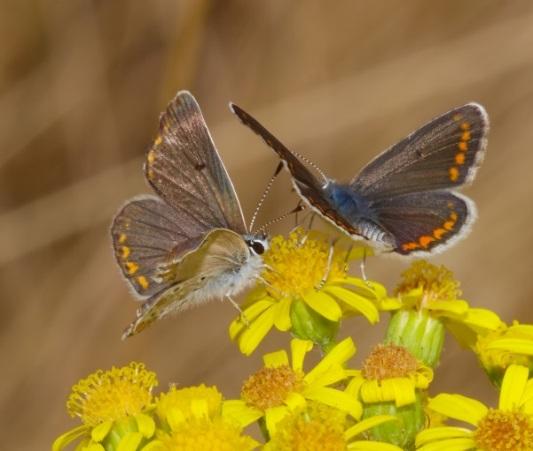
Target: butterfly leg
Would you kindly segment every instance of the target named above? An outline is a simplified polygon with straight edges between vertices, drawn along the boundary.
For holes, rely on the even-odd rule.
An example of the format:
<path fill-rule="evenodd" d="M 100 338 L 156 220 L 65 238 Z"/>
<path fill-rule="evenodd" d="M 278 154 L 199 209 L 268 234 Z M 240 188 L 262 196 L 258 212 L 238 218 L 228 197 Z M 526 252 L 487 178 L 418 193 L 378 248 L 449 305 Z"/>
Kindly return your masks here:
<path fill-rule="evenodd" d="M 366 248 L 364 248 L 363 252 L 363 256 L 361 260 L 360 267 L 361 276 L 364 281 L 368 283 L 368 278 L 367 278 L 365 269 L 366 267 L 366 259 L 367 255 L 366 252 Z"/>
<path fill-rule="evenodd" d="M 330 245 L 327 262 L 325 271 L 323 276 L 317 288 L 318 290 L 322 289 L 326 282 L 329 277 L 331 269 L 333 256 L 334 254 L 335 246 L 339 238 L 335 238 L 331 241 Z"/>
<path fill-rule="evenodd" d="M 236 308 L 240 315 L 240 321 L 245 324 L 246 327 L 249 327 L 250 324 L 246 316 L 242 310 L 239 305 L 230 295 L 226 295 L 225 297 L 229 300 L 232 305 Z"/>
<path fill-rule="evenodd" d="M 344 267 L 345 271 L 347 271 L 349 267 L 349 259 L 354 246 L 352 245 L 354 244 L 350 244 L 344 260 Z"/>

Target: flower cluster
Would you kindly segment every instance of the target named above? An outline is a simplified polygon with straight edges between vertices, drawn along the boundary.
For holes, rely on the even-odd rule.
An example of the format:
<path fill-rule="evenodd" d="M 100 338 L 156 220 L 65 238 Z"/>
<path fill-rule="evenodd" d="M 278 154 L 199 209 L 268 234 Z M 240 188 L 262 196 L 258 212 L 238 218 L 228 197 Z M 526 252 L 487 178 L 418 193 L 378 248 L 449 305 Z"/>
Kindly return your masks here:
<path fill-rule="evenodd" d="M 152 393 L 158 383 L 156 376 L 139 363 L 94 373 L 74 386 L 67 403 L 68 412 L 82 423 L 56 439 L 52 451 L 60 451 L 75 443 L 77 451 L 119 451 L 244 450 L 263 449 L 267 451 L 370 450 L 396 451 L 479 450 L 489 451 L 533 449 L 533 378 L 529 377 L 533 364 L 533 325 L 514 323 L 507 325 L 491 310 L 472 306 L 463 298 L 459 283 L 448 269 L 417 260 L 406 270 L 392 295 L 378 282 L 349 275 L 349 264 L 366 252 L 330 242 L 327 237 L 317 232 L 296 229 L 286 238 L 276 236 L 264 257 L 265 267 L 260 283 L 247 297 L 241 314 L 229 325 L 229 334 L 244 356 L 253 353 L 271 331 L 288 332 L 292 335 L 288 348 L 263 354 L 263 367 L 243 379 L 239 399 L 228 399 L 215 387 L 197 386 L 184 388 L 172 385 L 166 392 Z M 463 395 L 443 393 L 434 395 L 431 391 L 447 332 L 477 357 L 481 366 L 500 394 L 498 407 L 493 408 Z M 358 314 L 374 325 L 385 315 L 388 321 L 384 338 L 355 366 L 352 360 L 357 351 L 353 337 L 339 338 L 340 324 Z"/>

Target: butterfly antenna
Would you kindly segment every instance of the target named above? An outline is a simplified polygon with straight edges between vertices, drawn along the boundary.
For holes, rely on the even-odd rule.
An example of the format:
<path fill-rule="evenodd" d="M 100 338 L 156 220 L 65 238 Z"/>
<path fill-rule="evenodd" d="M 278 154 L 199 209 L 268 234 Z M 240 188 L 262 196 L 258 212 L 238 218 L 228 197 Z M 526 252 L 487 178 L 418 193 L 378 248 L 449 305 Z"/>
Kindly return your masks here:
<path fill-rule="evenodd" d="M 264 202 L 270 191 L 274 181 L 280 172 L 283 166 L 283 162 L 280 162 L 277 167 L 273 175 L 269 181 L 257 205 L 252 217 L 249 228 L 250 232 L 252 232 L 256 219 L 261 207 Z"/>
<path fill-rule="evenodd" d="M 298 204 L 295 208 L 279 217 L 267 222 L 267 223 L 263 224 L 258 230 L 261 231 L 266 234 L 266 228 L 284 219 L 290 215 L 301 211 L 305 209 L 305 206 L 301 204 Z"/>
<path fill-rule="evenodd" d="M 306 157 L 293 150 L 291 152 L 297 157 L 304 162 L 314 169 L 323 179 L 325 183 L 329 180 L 322 170 L 316 164 L 311 161 Z"/>

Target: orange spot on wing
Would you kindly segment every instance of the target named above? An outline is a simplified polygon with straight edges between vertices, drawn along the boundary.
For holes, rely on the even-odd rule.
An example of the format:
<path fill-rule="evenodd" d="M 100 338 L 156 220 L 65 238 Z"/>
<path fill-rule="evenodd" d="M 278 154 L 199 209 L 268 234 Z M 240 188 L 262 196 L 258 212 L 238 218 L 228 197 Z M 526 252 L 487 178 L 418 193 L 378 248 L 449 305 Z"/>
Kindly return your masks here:
<path fill-rule="evenodd" d="M 418 248 L 419 246 L 419 244 L 415 242 L 410 242 L 402 244 L 402 250 L 407 251 L 414 250 Z"/>
<path fill-rule="evenodd" d="M 457 181 L 459 177 L 459 171 L 457 167 L 450 167 L 449 170 L 449 179 L 453 182 Z"/>
<path fill-rule="evenodd" d="M 446 221 L 445 223 L 444 221 L 443 227 L 448 231 L 454 230 L 453 229 L 455 224 L 455 221 Z"/>
<path fill-rule="evenodd" d="M 463 141 L 467 141 L 471 139 L 471 133 L 468 131 L 464 131 L 461 136 L 461 140 Z"/>
<path fill-rule="evenodd" d="M 433 230 L 433 236 L 438 240 L 440 240 L 441 239 L 443 235 L 447 233 L 447 230 L 443 228 L 438 228 Z"/>
<path fill-rule="evenodd" d="M 419 238 L 420 247 L 427 248 L 431 242 L 435 241 L 435 238 L 431 237 L 433 236 L 424 235 Z"/>
<path fill-rule="evenodd" d="M 457 153 L 455 156 L 455 162 L 457 165 L 461 165 L 464 164 L 465 160 L 465 155 L 462 153 Z"/>
<path fill-rule="evenodd" d="M 466 121 L 462 123 L 461 122 L 460 128 L 465 131 L 470 129 L 470 123 Z"/>
<path fill-rule="evenodd" d="M 468 150 L 468 146 L 467 143 L 462 141 L 458 145 L 459 150 L 463 152 L 466 152 Z"/>
<path fill-rule="evenodd" d="M 462 119 L 462 115 L 458 113 L 453 116 L 453 120 L 457 122 L 461 120 Z"/>
<path fill-rule="evenodd" d="M 126 234 L 121 233 L 119 236 L 118 241 L 121 244 L 123 244 L 126 240 L 127 237 Z"/>
<path fill-rule="evenodd" d="M 450 216 L 450 220 L 451 220 L 455 222 L 456 221 L 458 217 L 456 213 L 455 212 L 451 212 Z"/>
<path fill-rule="evenodd" d="M 155 152 L 154 150 L 150 150 L 147 155 L 147 161 L 149 165 L 153 164 L 155 160 Z"/>
<path fill-rule="evenodd" d="M 138 271 L 139 267 L 139 266 L 137 263 L 133 262 L 126 262 L 125 265 L 127 271 L 130 275 L 134 274 Z"/>
<path fill-rule="evenodd" d="M 162 143 L 162 138 L 161 136 L 157 136 L 154 142 L 154 145 L 158 146 L 159 145 Z"/>
<path fill-rule="evenodd" d="M 121 258 L 125 259 L 129 256 L 131 251 L 129 247 L 125 246 L 122 246 L 121 249 Z"/>
<path fill-rule="evenodd" d="M 149 283 L 146 277 L 144 276 L 139 276 L 138 275 L 137 280 L 142 289 L 146 290 L 149 286 Z"/>

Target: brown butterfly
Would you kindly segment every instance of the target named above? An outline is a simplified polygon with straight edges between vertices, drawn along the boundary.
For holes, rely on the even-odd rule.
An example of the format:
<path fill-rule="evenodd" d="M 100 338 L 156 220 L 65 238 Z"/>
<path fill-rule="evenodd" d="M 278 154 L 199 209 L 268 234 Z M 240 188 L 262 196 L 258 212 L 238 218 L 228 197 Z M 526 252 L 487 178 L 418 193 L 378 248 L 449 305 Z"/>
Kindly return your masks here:
<path fill-rule="evenodd" d="M 269 245 L 265 235 L 248 233 L 241 208 L 232 183 L 215 147 L 197 102 L 189 92 L 180 90 L 160 118 L 159 133 L 147 155 L 144 170 L 146 179 L 157 195 L 144 195 L 130 199 L 119 211 L 112 222 L 111 233 L 116 260 L 123 274 L 142 303 L 135 319 L 124 332 L 123 338 L 136 334 L 156 320 L 173 313 L 215 298 L 227 298 L 238 307 L 231 297 L 255 281 L 263 267 L 261 255 Z"/>

